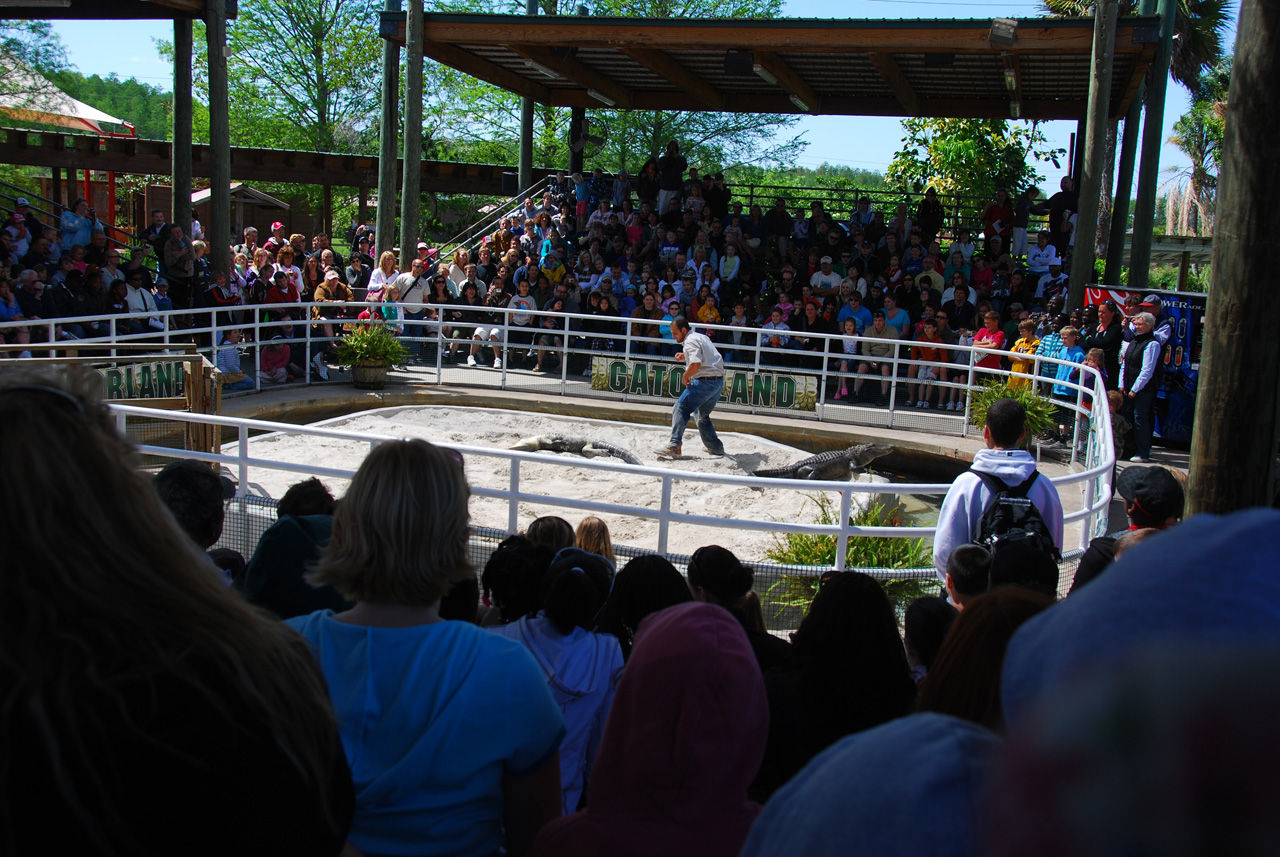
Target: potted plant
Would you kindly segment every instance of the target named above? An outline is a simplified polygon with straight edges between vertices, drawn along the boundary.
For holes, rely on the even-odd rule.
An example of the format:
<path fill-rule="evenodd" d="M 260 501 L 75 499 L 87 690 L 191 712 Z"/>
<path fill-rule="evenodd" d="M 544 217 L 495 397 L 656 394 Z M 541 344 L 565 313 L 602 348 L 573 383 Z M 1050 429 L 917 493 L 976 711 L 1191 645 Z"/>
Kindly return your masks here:
<path fill-rule="evenodd" d="M 1028 448 L 1032 439 L 1037 435 L 1055 426 L 1056 405 L 1053 400 L 1036 392 L 1030 384 L 1012 386 L 1006 381 L 988 381 L 975 387 L 970 396 L 969 421 L 974 427 L 985 428 L 987 410 L 997 399 L 1010 398 L 1022 403 L 1026 412 L 1026 433 L 1021 448 Z"/>
<path fill-rule="evenodd" d="M 337 362 L 343 366 L 350 367 L 354 384 L 357 388 L 378 390 L 385 387 L 387 373 L 392 365 L 403 364 L 407 358 L 406 349 L 389 329 L 379 320 L 369 324 L 361 324 L 339 341 L 336 348 Z"/>

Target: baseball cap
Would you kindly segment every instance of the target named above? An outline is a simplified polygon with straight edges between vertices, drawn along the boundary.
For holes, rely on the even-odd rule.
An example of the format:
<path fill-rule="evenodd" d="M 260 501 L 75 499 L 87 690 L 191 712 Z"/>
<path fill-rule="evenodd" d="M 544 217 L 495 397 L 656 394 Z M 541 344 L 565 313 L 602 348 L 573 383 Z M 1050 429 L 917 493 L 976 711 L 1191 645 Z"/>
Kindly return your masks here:
<path fill-rule="evenodd" d="M 599 279 L 600 283 L 608 282 L 612 285 L 613 280 L 612 276 L 608 274 L 603 274 Z"/>
<path fill-rule="evenodd" d="M 1165 467 L 1156 465 L 1145 467 L 1127 466 L 1116 479 L 1116 490 L 1125 500 L 1136 505 L 1149 516 L 1162 521 L 1172 516 L 1182 517 L 1184 502 L 1184 492 L 1178 481 Z"/>
<path fill-rule="evenodd" d="M 1148 294 L 1143 299 L 1141 305 L 1146 306 L 1160 306 L 1163 302 L 1159 296 L 1154 294 Z"/>
<path fill-rule="evenodd" d="M 428 245 L 424 242 L 421 241 L 416 244 L 417 249 L 428 249 Z"/>
<path fill-rule="evenodd" d="M 696 274 L 691 270 L 686 268 L 681 275 L 681 280 L 696 280 Z"/>
<path fill-rule="evenodd" d="M 820 264 L 831 264 L 833 260 L 830 256 L 823 256 L 820 260 Z"/>
<path fill-rule="evenodd" d="M 284 225 L 281 221 L 276 221 L 272 223 L 271 228 L 272 231 L 284 229 Z"/>
<path fill-rule="evenodd" d="M 1048 266 L 1062 266 L 1062 261 L 1060 257 L 1052 257 L 1048 262 Z"/>
<path fill-rule="evenodd" d="M 330 269 L 325 274 L 324 278 L 326 281 L 331 279 L 335 280 L 339 279 L 339 275 L 336 270 Z"/>
<path fill-rule="evenodd" d="M 26 197 L 17 197 L 15 204 L 17 206 L 29 206 L 29 203 Z"/>

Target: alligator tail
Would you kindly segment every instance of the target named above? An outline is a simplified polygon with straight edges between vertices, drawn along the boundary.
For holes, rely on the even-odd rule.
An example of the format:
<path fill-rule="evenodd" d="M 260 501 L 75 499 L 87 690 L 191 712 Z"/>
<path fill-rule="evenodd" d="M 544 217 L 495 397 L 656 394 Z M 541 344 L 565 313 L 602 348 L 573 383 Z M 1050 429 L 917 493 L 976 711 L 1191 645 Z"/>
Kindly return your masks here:
<path fill-rule="evenodd" d="M 591 445 L 596 448 L 607 451 L 612 456 L 620 459 L 629 464 L 636 465 L 641 465 L 641 461 L 628 451 L 615 445 L 599 441 L 592 441 Z"/>

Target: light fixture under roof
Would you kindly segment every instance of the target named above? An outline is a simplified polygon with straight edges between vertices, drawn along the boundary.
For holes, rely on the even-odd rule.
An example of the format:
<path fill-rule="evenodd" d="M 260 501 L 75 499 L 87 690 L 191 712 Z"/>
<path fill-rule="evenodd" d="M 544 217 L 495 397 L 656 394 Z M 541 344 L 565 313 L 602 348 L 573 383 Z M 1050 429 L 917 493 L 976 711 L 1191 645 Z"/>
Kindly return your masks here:
<path fill-rule="evenodd" d="M 811 112 L 811 107 L 799 96 L 792 94 L 789 99 L 799 110 L 806 112 Z"/>
<path fill-rule="evenodd" d="M 1010 114 L 1012 118 L 1016 119 L 1020 118 L 1020 102 L 1016 100 L 1010 102 Z"/>
<path fill-rule="evenodd" d="M 1004 78 L 1007 88 L 1011 91 L 1016 90 L 1017 82 L 1017 75 L 1013 69 L 1004 69 Z"/>
<path fill-rule="evenodd" d="M 992 18 L 988 40 L 990 45 L 1007 47 L 1013 45 L 1018 39 L 1018 20 L 1010 18 Z"/>
<path fill-rule="evenodd" d="M 560 75 L 552 69 L 532 59 L 526 59 L 526 64 L 529 68 L 538 72 L 551 79 L 559 79 Z"/>
<path fill-rule="evenodd" d="M 617 102 L 608 96 L 594 89 L 588 89 L 588 95 L 597 100 L 611 107 L 616 106 Z"/>
<path fill-rule="evenodd" d="M 752 67 L 755 74 L 767 83 L 773 85 L 777 85 L 778 81 L 775 75 L 765 67 L 758 63 L 754 63 Z"/>

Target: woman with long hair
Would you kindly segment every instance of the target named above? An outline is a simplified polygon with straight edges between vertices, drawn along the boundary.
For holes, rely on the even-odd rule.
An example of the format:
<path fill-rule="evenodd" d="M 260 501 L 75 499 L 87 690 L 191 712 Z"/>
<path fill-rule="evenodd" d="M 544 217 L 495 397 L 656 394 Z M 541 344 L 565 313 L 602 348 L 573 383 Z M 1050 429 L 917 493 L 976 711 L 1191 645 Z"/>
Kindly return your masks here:
<path fill-rule="evenodd" d="M 691 601 L 693 596 L 684 577 L 665 557 L 654 554 L 635 557 L 616 575 L 607 600 L 599 614 L 596 626 L 598 632 L 609 633 L 618 638 L 625 659 L 629 658 L 641 621 L 647 616 L 671 606 Z"/>
<path fill-rule="evenodd" d="M 560 811 L 559 747 L 565 722 L 548 689 L 543 673 L 525 647 L 466 622 L 441 620 L 440 601 L 454 583 L 474 576 L 467 554 L 469 490 L 459 455 L 421 440 L 383 442 L 366 456 L 334 515 L 332 537 L 310 581 L 333 586 L 355 606 L 341 614 L 326 610 L 288 620 L 313 646 L 333 700 L 356 786 L 356 810 L 350 838 L 365 855 L 462 855 L 525 854 L 536 832 Z"/>
<path fill-rule="evenodd" d="M 7 528 L 0 592 L 0 792 L 0 840 L 6 853 L 143 854 L 181 850 L 210 854 L 338 854 L 344 846 L 353 811 L 352 783 L 322 679 L 302 639 L 244 602 L 164 508 L 134 448 L 116 433 L 114 417 L 97 399 L 103 380 L 88 369 L 13 369 L 0 375 L 0 509 Z M 66 492 L 73 485 L 77 515 L 65 515 Z"/>
<path fill-rule="evenodd" d="M 323 283 L 324 275 L 320 261 L 319 254 L 313 254 L 306 258 L 302 266 L 302 277 L 303 287 L 300 293 L 304 302 L 309 302 L 313 300 L 316 289 Z"/>
<path fill-rule="evenodd" d="M 823 577 L 810 609 L 793 638 L 793 654 L 787 665 L 767 677 L 771 716 L 767 750 L 751 794 L 762 801 L 789 780 L 815 756 L 843 736 L 859 732 L 909 713 L 915 701 L 916 690 L 892 606 L 877 580 L 859 572 L 828 572 Z"/>
<path fill-rule="evenodd" d="M 600 556 L 607 560 L 612 568 L 616 570 L 616 562 L 610 533 L 607 523 L 598 517 L 594 516 L 589 516 L 581 520 L 575 532 L 575 541 L 577 546 L 583 550 Z"/>
<path fill-rule="evenodd" d="M 696 600 L 717 604 L 730 612 L 746 631 L 755 657 L 763 673 L 783 664 L 791 653 L 791 644 L 760 629 L 753 628 L 754 622 L 747 608 L 749 595 L 753 592 L 754 572 L 725 547 L 710 545 L 695 550 L 687 567 L 689 585 Z"/>
<path fill-rule="evenodd" d="M 371 273 L 367 290 L 364 300 L 374 302 L 381 300 L 386 286 L 395 281 L 398 276 L 396 256 L 393 252 L 388 250 L 383 252 L 380 256 L 377 268 Z"/>
<path fill-rule="evenodd" d="M 566 734 L 560 748 L 561 814 L 576 812 L 582 797 L 624 662 L 617 638 L 593 631 L 594 619 L 609 592 L 612 569 L 600 557 L 577 548 L 566 548 L 557 553 L 544 578 L 538 612 L 490 629 L 492 633 L 517 641 L 528 649 L 544 673 L 550 691 L 565 718 Z"/>

